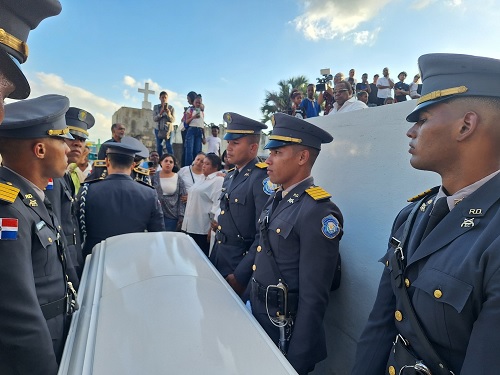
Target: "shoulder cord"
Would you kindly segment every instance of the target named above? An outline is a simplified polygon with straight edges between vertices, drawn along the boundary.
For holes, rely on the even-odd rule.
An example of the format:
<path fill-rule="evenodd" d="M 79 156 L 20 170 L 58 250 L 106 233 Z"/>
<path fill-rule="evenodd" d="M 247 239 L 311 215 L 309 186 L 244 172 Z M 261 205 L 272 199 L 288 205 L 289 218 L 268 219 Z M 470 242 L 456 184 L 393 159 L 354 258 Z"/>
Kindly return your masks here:
<path fill-rule="evenodd" d="M 80 213 L 79 217 L 81 233 L 82 237 L 82 247 L 83 249 L 86 239 L 86 234 L 87 236 L 86 227 L 86 214 L 85 210 L 86 198 L 88 191 L 89 184 L 85 183 L 87 184 L 84 184 L 81 190 L 80 203 L 79 211 Z"/>

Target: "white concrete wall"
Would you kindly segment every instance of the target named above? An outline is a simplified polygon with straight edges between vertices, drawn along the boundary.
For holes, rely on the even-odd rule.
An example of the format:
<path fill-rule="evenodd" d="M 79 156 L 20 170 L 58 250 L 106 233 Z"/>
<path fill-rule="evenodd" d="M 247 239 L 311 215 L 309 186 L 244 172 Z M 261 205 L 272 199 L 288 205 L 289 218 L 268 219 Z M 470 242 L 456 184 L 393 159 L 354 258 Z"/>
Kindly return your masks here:
<path fill-rule="evenodd" d="M 344 216 L 345 233 L 341 241 L 340 251 L 342 256 L 342 283 L 340 289 L 331 293 L 330 303 L 325 320 L 327 331 L 329 357 L 317 366 L 314 374 L 349 374 L 354 360 L 356 342 L 365 324 L 374 301 L 379 280 L 383 267 L 378 261 L 385 253 L 392 223 L 396 215 L 406 204 L 407 199 L 429 188 L 441 184 L 438 174 L 414 170 L 409 163 L 407 131 L 411 124 L 405 121 L 406 115 L 414 108 L 416 101 L 397 104 L 312 119 L 309 121 L 330 132 L 335 140 L 330 144 L 324 145 L 313 171 L 316 183 L 332 194 L 332 199 L 340 208 Z"/>

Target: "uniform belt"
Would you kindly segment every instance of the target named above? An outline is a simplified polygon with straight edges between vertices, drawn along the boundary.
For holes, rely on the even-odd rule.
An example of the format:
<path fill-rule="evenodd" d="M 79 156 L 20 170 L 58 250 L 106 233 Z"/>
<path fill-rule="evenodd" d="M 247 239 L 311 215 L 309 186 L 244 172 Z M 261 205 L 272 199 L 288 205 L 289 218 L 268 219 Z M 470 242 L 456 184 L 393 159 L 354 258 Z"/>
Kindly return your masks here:
<path fill-rule="evenodd" d="M 250 246 L 253 241 L 254 240 L 247 240 L 240 236 L 228 236 L 220 231 L 219 229 L 216 233 L 216 240 L 223 244 L 235 246 L 243 246 L 247 247 Z"/>
<path fill-rule="evenodd" d="M 281 309 L 282 307 L 280 303 L 278 291 L 275 289 L 269 289 L 265 286 L 253 278 L 252 279 L 252 292 L 257 298 L 260 302 L 266 303 L 266 295 L 267 297 L 267 306 Z M 288 312 L 290 316 L 295 317 L 297 313 L 299 295 L 296 293 L 288 292 L 287 297 Z"/>
<path fill-rule="evenodd" d="M 65 311 L 66 303 L 66 296 L 60 299 L 40 306 L 43 314 L 46 320 L 52 319 L 53 318 L 64 313 Z"/>

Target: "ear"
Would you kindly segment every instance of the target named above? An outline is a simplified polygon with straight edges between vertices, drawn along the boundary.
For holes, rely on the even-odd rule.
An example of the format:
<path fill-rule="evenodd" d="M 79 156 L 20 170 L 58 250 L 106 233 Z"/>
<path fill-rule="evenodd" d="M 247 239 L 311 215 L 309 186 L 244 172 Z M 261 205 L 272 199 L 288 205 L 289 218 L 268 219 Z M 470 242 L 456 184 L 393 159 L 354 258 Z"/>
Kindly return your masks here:
<path fill-rule="evenodd" d="M 470 137 L 474 132 L 477 128 L 479 121 L 479 116 L 476 112 L 470 111 L 464 114 L 457 138 L 458 141 L 463 141 Z"/>
<path fill-rule="evenodd" d="M 258 147 L 260 146 L 256 143 L 251 143 L 250 146 L 250 150 L 253 154 L 253 152 L 258 152 Z"/>
<path fill-rule="evenodd" d="M 42 142 L 36 142 L 32 147 L 33 152 L 36 158 L 40 159 L 44 159 L 46 155 L 47 152 L 45 144 Z"/>
<path fill-rule="evenodd" d="M 106 156 L 105 160 L 106 164 L 106 169 L 109 169 L 110 165 L 111 165 L 108 158 Z"/>
<path fill-rule="evenodd" d="M 305 149 L 302 150 L 298 152 L 298 162 L 300 166 L 307 164 L 308 160 L 309 160 L 310 156 L 309 150 Z"/>

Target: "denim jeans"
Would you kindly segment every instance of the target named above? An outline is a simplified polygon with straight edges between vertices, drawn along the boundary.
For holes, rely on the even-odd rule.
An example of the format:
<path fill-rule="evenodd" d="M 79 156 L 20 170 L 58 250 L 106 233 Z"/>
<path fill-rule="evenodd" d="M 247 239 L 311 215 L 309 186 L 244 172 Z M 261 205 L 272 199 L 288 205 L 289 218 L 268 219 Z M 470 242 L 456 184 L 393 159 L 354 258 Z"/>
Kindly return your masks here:
<path fill-rule="evenodd" d="M 186 130 L 186 134 L 184 144 L 184 154 L 183 158 L 184 162 L 183 165 L 187 166 L 191 165 L 194 160 L 196 156 L 202 149 L 202 139 L 203 129 L 198 127 L 190 127 Z"/>
<path fill-rule="evenodd" d="M 154 129 L 156 141 L 156 148 L 158 153 L 160 157 L 162 156 L 163 152 L 162 142 L 165 141 L 167 153 L 173 155 L 173 149 L 171 143 L 171 138 L 170 138 L 167 140 L 158 138 L 158 129 Z"/>

